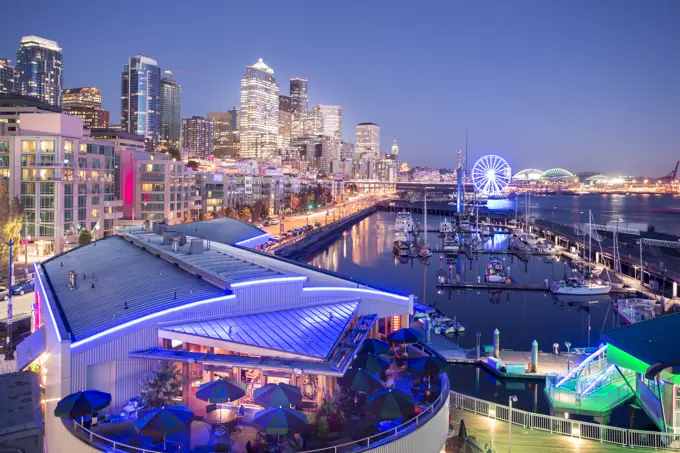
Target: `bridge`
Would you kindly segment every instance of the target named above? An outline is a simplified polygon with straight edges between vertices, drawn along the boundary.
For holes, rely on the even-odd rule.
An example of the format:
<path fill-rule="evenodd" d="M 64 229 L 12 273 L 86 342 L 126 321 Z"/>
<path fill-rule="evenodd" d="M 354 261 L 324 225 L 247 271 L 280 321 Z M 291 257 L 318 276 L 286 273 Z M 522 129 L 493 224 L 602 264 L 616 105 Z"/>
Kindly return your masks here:
<path fill-rule="evenodd" d="M 345 182 L 345 185 L 350 184 L 356 184 L 358 190 L 371 193 L 380 192 L 413 192 L 422 193 L 426 190 L 428 194 L 445 194 L 449 195 L 456 192 L 457 183 L 455 181 L 447 182 L 430 182 L 408 181 L 386 181 L 362 179 L 354 179 Z M 470 193 L 475 190 L 473 184 L 469 183 L 465 185 L 465 191 Z"/>

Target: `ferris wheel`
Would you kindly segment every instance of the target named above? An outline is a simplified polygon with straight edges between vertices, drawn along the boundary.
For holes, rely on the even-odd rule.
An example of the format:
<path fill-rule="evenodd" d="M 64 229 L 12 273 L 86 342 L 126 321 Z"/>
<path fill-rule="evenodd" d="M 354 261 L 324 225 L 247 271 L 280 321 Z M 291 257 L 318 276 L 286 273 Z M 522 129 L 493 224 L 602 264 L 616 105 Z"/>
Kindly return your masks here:
<path fill-rule="evenodd" d="M 472 169 L 472 180 L 477 190 L 481 192 L 489 194 L 502 192 L 511 180 L 511 169 L 507 162 L 499 156 L 495 155 L 485 155 L 476 161 Z"/>

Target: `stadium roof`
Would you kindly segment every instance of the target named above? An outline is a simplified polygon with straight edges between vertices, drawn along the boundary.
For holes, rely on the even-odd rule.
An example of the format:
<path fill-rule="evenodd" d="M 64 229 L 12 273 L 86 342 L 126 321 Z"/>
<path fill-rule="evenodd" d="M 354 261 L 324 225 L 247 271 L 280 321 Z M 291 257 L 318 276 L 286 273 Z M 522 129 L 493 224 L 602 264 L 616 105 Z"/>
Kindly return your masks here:
<path fill-rule="evenodd" d="M 210 220 L 193 222 L 186 224 L 173 225 L 168 227 L 168 231 L 175 231 L 184 233 L 191 236 L 230 245 L 234 245 L 257 237 L 266 235 L 266 232 L 249 224 L 236 219 L 226 217 Z"/>

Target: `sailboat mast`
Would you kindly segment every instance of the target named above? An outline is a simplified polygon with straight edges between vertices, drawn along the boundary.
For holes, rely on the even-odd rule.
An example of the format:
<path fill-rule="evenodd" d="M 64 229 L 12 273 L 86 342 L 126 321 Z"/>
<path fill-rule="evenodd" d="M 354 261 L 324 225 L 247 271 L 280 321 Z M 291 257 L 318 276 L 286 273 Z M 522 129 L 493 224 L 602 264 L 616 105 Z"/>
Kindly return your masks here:
<path fill-rule="evenodd" d="M 424 232 L 423 241 L 426 242 L 427 234 L 428 230 L 427 219 L 427 195 L 425 191 L 424 198 Z"/>
<path fill-rule="evenodd" d="M 589 262 L 592 266 L 592 212 L 593 211 L 589 210 L 588 226 L 589 244 Z"/>

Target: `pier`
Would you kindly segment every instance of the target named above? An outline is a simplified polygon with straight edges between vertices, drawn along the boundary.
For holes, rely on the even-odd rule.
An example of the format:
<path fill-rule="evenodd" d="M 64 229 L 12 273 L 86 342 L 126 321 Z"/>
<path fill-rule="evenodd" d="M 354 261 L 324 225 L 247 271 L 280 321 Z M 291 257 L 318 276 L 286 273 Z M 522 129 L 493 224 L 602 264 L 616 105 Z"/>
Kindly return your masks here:
<path fill-rule="evenodd" d="M 495 290 L 513 290 L 550 292 L 550 289 L 544 284 L 508 283 L 474 282 L 452 282 L 448 281 L 446 282 L 436 284 L 437 288 L 448 289 L 472 289 Z M 624 287 L 619 289 L 615 288 L 612 288 L 609 294 L 618 295 L 623 295 L 631 297 L 634 297 L 640 293 L 637 289 Z"/>

